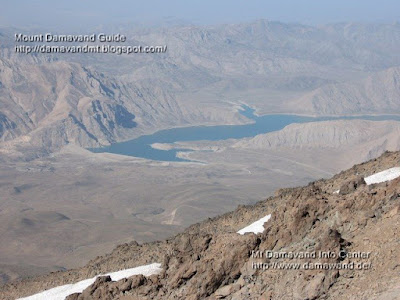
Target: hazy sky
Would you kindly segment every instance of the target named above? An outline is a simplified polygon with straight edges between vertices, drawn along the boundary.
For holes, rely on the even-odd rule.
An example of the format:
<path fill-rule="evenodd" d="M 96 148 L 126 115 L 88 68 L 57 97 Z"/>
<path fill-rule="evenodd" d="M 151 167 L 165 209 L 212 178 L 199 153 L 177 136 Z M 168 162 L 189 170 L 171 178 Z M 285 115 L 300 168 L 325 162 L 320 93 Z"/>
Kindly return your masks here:
<path fill-rule="evenodd" d="M 144 20 L 160 19 L 166 17 L 174 17 L 198 24 L 206 23 L 228 23 L 248 21 L 261 18 L 286 22 L 296 22 L 310 24 L 318 24 L 347 21 L 376 22 L 386 22 L 391 23 L 400 20 L 400 0 L 272 0 L 152 0 L 113 0 L 68 0 L 63 1 L 55 0 L 0 0 L 0 25 L 23 27 L 34 25 L 49 27 L 67 27 L 94 26 L 103 24 L 118 23 L 140 22 Z"/>

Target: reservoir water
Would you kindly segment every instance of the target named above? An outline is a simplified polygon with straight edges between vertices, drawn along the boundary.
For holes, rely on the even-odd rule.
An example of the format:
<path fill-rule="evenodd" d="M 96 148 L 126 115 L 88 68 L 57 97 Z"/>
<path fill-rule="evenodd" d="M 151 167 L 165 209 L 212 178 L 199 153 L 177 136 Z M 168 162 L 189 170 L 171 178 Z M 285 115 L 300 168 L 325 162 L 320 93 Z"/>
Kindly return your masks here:
<path fill-rule="evenodd" d="M 149 146 L 154 143 L 170 143 L 188 141 L 192 141 L 207 140 L 211 141 L 224 140 L 232 138 L 237 139 L 249 137 L 253 137 L 259 134 L 281 130 L 286 126 L 293 123 L 303 123 L 329 120 L 358 119 L 374 121 L 391 120 L 400 121 L 400 116 L 394 115 L 368 116 L 334 117 L 312 117 L 293 115 L 287 115 L 283 114 L 258 116 L 254 115 L 254 109 L 244 105 L 240 113 L 255 122 L 249 124 L 237 125 L 198 126 L 162 130 L 150 135 L 146 135 L 127 141 L 113 144 L 106 147 L 90 149 L 91 152 L 100 153 L 106 152 L 143 158 L 161 161 L 187 161 L 187 160 L 176 157 L 177 152 L 186 151 L 190 151 L 183 149 L 159 150 Z"/>

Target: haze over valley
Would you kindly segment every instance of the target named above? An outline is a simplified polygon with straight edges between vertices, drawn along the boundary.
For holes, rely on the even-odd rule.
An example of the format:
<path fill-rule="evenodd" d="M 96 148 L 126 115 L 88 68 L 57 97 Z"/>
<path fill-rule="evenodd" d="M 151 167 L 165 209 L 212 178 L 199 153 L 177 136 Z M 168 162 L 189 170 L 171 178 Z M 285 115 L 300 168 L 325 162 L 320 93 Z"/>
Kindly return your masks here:
<path fill-rule="evenodd" d="M 400 24 L 360 23 L 339 23 L 324 25 L 310 25 L 257 20 L 243 23 L 207 25 L 177 24 L 144 28 L 128 25 L 101 27 L 100 31 L 125 34 L 129 45 L 167 45 L 167 53 L 121 55 L 113 54 L 15 54 L 14 33 L 38 34 L 49 30 L 0 27 L 0 283 L 33 275 L 82 266 L 89 260 L 112 250 L 117 245 L 131 241 L 146 242 L 163 239 L 181 231 L 187 226 L 232 210 L 239 205 L 251 204 L 273 194 L 279 188 L 303 185 L 320 178 L 327 178 L 358 163 L 377 157 L 387 150 L 400 150 L 400 122 L 394 118 L 385 120 L 345 119 L 352 116 L 400 116 Z M 294 122 L 278 130 L 235 139 L 177 141 L 173 143 L 157 142 L 151 146 L 164 151 L 178 148 L 178 156 L 189 162 L 162 161 L 110 153 L 94 153 L 88 150 L 126 141 L 167 129 L 198 126 L 247 125 L 256 122 L 240 112 L 245 105 L 255 110 L 255 116 L 283 114 L 297 116 L 332 117 L 337 119 L 314 122 Z M 98 32 L 100 28 L 87 28 L 82 33 Z"/>

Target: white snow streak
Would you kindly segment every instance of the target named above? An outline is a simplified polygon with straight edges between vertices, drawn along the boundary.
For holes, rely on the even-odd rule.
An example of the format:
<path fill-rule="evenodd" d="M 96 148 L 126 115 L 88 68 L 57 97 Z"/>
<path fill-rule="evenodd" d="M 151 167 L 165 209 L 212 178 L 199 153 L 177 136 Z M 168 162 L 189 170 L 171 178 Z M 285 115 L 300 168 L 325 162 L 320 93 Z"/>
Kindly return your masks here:
<path fill-rule="evenodd" d="M 157 263 L 153 263 L 153 264 L 141 266 L 129 269 L 119 271 L 97 276 L 89 279 L 83 280 L 73 284 L 69 284 L 53 288 L 25 298 L 19 298 L 19 300 L 64 300 L 68 296 L 74 293 L 79 293 L 81 292 L 95 282 L 96 278 L 100 276 L 105 276 L 109 275 L 113 281 L 117 281 L 122 279 L 141 274 L 145 276 L 149 276 L 154 274 L 158 274 L 161 270 L 161 264 Z"/>
<path fill-rule="evenodd" d="M 271 214 L 268 215 L 258 220 L 246 227 L 238 231 L 237 233 L 242 235 L 249 232 L 256 234 L 258 233 L 262 233 L 264 230 L 264 226 L 263 226 L 265 222 L 269 221 L 270 217 L 271 219 Z"/>
<path fill-rule="evenodd" d="M 394 167 L 378 173 L 372 175 L 364 178 L 365 181 L 367 185 L 368 185 L 385 182 L 388 181 L 395 179 L 398 177 L 400 177 L 400 167 Z"/>

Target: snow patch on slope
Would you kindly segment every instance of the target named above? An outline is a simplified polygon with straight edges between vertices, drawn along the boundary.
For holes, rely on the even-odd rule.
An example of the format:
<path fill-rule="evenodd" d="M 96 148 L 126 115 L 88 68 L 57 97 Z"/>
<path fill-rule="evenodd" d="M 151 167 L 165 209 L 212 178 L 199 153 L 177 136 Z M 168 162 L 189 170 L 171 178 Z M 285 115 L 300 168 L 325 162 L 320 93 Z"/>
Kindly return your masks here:
<path fill-rule="evenodd" d="M 250 232 L 255 234 L 262 233 L 264 230 L 264 223 L 268 221 L 271 218 L 271 214 L 268 215 L 258 220 L 246 227 L 238 231 L 237 233 L 242 235 Z"/>
<path fill-rule="evenodd" d="M 161 270 L 161 263 L 152 263 L 154 264 L 145 265 L 133 268 L 105 274 L 103 275 L 99 275 L 95 277 L 77 282 L 77 283 L 60 286 L 50 289 L 28 297 L 22 298 L 17 299 L 20 300 L 64 300 L 68 296 L 74 293 L 79 293 L 81 292 L 95 282 L 96 278 L 100 276 L 105 276 L 109 275 L 113 281 L 117 281 L 122 279 L 141 274 L 145 276 L 149 276 L 154 274 L 158 274 Z"/>
<path fill-rule="evenodd" d="M 368 185 L 385 182 L 388 181 L 395 179 L 398 177 L 400 177 L 400 167 L 394 167 L 378 173 L 372 175 L 364 178 L 365 181 L 367 185 Z"/>

